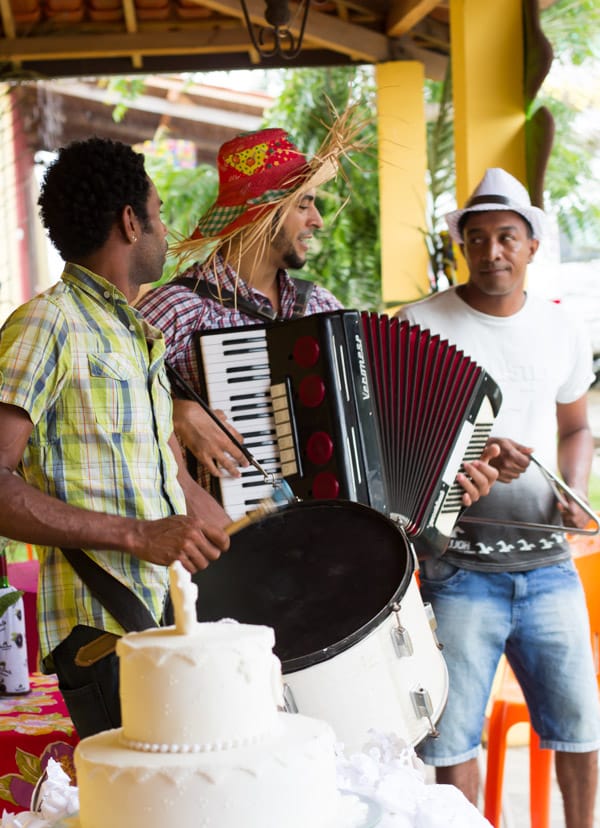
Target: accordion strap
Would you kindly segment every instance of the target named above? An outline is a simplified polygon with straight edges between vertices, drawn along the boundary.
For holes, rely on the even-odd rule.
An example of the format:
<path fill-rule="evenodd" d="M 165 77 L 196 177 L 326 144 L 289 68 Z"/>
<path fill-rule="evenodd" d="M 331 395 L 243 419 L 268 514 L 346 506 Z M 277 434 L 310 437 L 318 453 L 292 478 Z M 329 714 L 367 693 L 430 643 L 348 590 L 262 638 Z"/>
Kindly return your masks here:
<path fill-rule="evenodd" d="M 83 582 L 90 590 L 92 594 L 127 632 L 144 630 L 150 627 L 158 627 L 157 622 L 143 602 L 129 589 L 99 565 L 80 549 L 61 549 L 70 564 Z"/>
<path fill-rule="evenodd" d="M 215 287 L 202 279 L 191 277 L 181 277 L 173 282 L 184 285 L 201 297 L 216 300 L 221 300 L 223 304 L 230 303 L 246 315 L 268 322 L 280 321 L 276 313 L 263 308 L 228 290 L 221 288 L 217 295 Z M 290 319 L 296 319 L 305 316 L 306 308 L 314 287 L 314 283 L 300 278 L 291 277 L 296 289 L 296 298 Z"/>

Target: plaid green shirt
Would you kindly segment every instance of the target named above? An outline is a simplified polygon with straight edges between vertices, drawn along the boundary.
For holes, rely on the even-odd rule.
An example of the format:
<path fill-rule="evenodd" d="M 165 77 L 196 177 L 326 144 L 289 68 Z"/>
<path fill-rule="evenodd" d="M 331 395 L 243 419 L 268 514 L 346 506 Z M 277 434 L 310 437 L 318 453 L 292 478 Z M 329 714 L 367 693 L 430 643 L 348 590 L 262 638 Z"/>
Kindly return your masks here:
<path fill-rule="evenodd" d="M 185 512 L 185 498 L 176 478 L 178 465 L 167 443 L 172 430 L 171 398 L 164 368 L 164 341 L 161 332 L 150 326 L 111 283 L 76 265 L 67 264 L 61 282 L 13 312 L 0 332 L 0 401 L 26 410 L 34 426 L 19 471 L 27 483 L 69 504 L 104 513 L 149 519 Z M 83 624 L 122 634 L 123 630 L 83 585 L 58 548 L 39 548 L 41 563 L 38 611 L 42 660 L 66 637 L 75 624 Z M 157 619 L 161 616 L 168 583 L 168 570 L 117 551 L 85 550 L 111 574 L 137 593 Z"/>

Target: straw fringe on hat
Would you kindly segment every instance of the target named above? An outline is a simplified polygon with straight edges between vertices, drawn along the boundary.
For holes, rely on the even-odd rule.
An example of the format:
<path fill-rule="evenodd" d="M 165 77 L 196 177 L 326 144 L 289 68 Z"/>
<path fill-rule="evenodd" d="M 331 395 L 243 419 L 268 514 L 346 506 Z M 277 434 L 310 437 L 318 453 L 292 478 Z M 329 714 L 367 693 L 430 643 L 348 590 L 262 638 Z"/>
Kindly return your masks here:
<path fill-rule="evenodd" d="M 546 217 L 544 211 L 537 207 L 531 205 L 530 197 L 526 189 L 517 179 L 501 168 L 489 168 L 463 209 L 451 212 L 446 215 L 446 220 L 452 239 L 459 244 L 463 244 L 461 221 L 465 215 L 473 212 L 494 211 L 514 211 L 527 221 L 531 227 L 535 239 L 541 239 L 546 231 Z"/>
<path fill-rule="evenodd" d="M 173 244 L 170 249 L 183 263 L 197 260 L 208 261 L 227 243 L 243 239 L 244 248 L 259 244 L 268 245 L 303 192 L 318 188 L 342 172 L 341 161 L 352 152 L 366 149 L 366 142 L 360 137 L 367 123 L 358 116 L 357 106 L 353 105 L 336 117 L 318 151 L 309 161 L 293 144 L 284 130 L 273 128 L 239 136 L 224 144 L 219 153 L 219 194 L 214 204 L 200 220 L 197 229 L 190 238 Z"/>

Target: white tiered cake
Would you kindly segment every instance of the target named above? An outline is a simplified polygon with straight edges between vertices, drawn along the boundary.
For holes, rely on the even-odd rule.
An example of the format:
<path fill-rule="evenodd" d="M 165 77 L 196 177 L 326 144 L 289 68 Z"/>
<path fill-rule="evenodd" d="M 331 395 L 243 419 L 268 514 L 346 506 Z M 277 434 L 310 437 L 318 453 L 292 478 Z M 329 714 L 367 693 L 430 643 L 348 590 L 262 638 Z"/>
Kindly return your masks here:
<path fill-rule="evenodd" d="M 277 711 L 282 702 L 282 681 L 279 661 L 273 653 L 274 633 L 270 628 L 227 622 L 197 624 L 195 615 L 195 588 L 182 568 L 172 567 L 171 577 L 176 626 L 129 634 L 118 641 L 121 677 L 122 728 L 83 739 L 76 749 L 75 761 L 79 791 L 81 828 L 163 828 L 172 824 L 180 828 L 334 828 L 339 825 L 340 795 L 337 791 L 333 731 L 322 721 Z"/>

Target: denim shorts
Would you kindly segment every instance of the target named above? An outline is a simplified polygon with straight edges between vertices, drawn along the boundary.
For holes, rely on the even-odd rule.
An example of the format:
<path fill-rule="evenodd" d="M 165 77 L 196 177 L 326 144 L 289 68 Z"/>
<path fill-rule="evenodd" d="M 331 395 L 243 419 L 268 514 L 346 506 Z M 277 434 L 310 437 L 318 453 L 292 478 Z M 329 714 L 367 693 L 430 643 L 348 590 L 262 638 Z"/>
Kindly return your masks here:
<path fill-rule="evenodd" d="M 485 573 L 458 569 L 441 560 L 424 565 L 421 578 L 423 600 L 431 602 L 438 625 L 437 634 L 449 671 L 449 690 L 447 706 L 438 724 L 440 735 L 437 739 L 427 738 L 416 750 L 427 764 L 447 767 L 478 756 L 487 702 L 500 657 L 504 651 L 524 692 L 533 726 L 539 736 L 542 747 L 565 752 L 588 752 L 600 748 L 600 708 L 597 683 L 590 641 L 589 621 L 583 591 L 572 560 L 524 572 Z"/>

